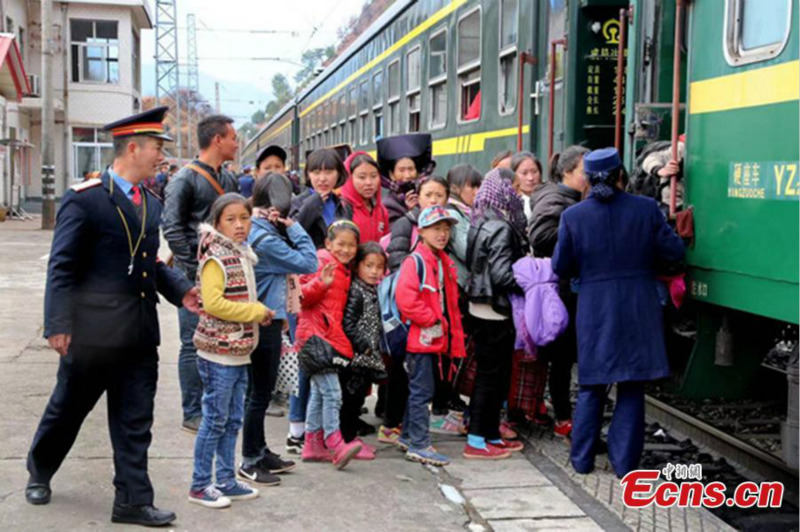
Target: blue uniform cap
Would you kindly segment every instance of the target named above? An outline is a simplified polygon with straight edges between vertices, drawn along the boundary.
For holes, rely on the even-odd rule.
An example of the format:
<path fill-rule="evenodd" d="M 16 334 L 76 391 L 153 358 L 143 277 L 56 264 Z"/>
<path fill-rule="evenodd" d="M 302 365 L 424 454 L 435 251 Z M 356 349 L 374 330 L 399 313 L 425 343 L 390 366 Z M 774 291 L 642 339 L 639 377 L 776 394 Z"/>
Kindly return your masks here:
<path fill-rule="evenodd" d="M 611 147 L 595 150 L 584 156 L 584 169 L 585 173 L 589 174 L 608 173 L 621 167 L 622 161 L 616 148 Z"/>
<path fill-rule="evenodd" d="M 114 138 L 122 138 L 132 136 L 148 136 L 168 141 L 174 140 L 166 134 L 165 128 L 163 122 L 169 107 L 162 106 L 131 116 L 127 117 L 104 126 L 103 129 L 110 132 Z"/>
<path fill-rule="evenodd" d="M 441 206 L 431 206 L 422 211 L 418 218 L 418 228 L 421 229 L 432 226 L 441 221 L 447 221 L 451 223 L 451 225 L 458 223 L 458 219 L 454 216 L 445 208 Z"/>

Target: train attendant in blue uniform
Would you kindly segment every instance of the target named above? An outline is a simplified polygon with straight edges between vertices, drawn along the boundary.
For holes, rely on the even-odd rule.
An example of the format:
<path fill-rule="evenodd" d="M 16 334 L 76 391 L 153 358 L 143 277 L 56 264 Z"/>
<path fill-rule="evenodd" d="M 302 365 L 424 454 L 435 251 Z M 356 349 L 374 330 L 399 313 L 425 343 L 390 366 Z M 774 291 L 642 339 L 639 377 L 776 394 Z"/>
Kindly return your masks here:
<path fill-rule="evenodd" d="M 591 187 L 588 199 L 565 210 L 562 216 L 552 266 L 559 276 L 577 280 L 578 296 L 576 321 L 579 393 L 573 423 L 571 461 L 576 472 L 585 474 L 592 471 L 602 423 L 604 403 L 610 385 L 616 384 L 616 404 L 608 435 L 609 460 L 619 478 L 638 467 L 644 444 L 644 382 L 667 377 L 669 370 L 662 329 L 662 311 L 656 289 L 656 269 L 659 264 L 681 261 L 684 255 L 684 242 L 673 232 L 654 200 L 624 193 L 620 188 L 624 170 L 618 153 L 613 147 L 590 152 L 584 159 L 584 171 Z"/>
<path fill-rule="evenodd" d="M 158 367 L 159 326 L 157 313 L 158 293 L 175 305 L 197 312 L 197 292 L 188 278 L 157 260 L 161 206 L 157 198 L 142 186 L 143 180 L 153 177 L 164 158 L 162 145 L 171 139 L 165 135 L 162 123 L 167 107 L 161 107 L 105 126 L 114 138 L 115 161 L 100 178 L 76 185 L 64 195 L 58 214 L 49 261 L 45 301 L 45 337 L 60 356 L 56 385 L 36 432 L 28 455 L 27 466 L 30 476 L 25 496 L 30 504 L 47 504 L 51 496 L 50 482 L 73 445 L 83 421 L 105 391 L 107 398 L 108 422 L 114 455 L 115 495 L 111 521 L 149 526 L 166 525 L 175 519 L 174 513 L 157 509 L 147 467 Z"/>

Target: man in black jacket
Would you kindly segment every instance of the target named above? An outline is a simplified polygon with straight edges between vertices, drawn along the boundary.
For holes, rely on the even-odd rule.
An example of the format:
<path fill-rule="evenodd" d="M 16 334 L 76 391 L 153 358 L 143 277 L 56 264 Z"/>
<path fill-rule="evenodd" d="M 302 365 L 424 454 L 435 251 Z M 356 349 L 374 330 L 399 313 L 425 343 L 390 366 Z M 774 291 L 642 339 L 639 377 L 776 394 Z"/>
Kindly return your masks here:
<path fill-rule="evenodd" d="M 224 162 L 234 159 L 238 146 L 237 137 L 232 118 L 222 115 L 213 115 L 202 120 L 198 125 L 197 131 L 200 153 L 198 158 L 180 170 L 169 182 L 165 191 L 165 201 L 162 218 L 163 233 L 173 254 L 175 265 L 194 283 L 196 279 L 198 235 L 198 226 L 207 220 L 213 202 L 221 195 L 228 192 L 238 192 L 237 178 L 221 168 Z M 193 340 L 193 336 L 198 320 L 198 316 L 179 308 L 179 320 L 181 344 L 179 359 L 179 376 L 182 396 L 183 418 L 182 429 L 196 433 L 199 427 L 202 413 L 201 409 L 202 385 L 197 367 L 197 355 Z"/>

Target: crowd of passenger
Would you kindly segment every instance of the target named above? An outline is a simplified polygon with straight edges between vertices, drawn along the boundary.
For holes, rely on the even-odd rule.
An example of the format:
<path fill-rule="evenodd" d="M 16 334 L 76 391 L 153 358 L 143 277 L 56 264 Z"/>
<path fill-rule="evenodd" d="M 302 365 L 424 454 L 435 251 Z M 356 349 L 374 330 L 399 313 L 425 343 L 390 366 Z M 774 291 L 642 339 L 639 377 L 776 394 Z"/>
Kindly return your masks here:
<path fill-rule="evenodd" d="M 287 153 L 279 146 L 267 146 L 238 180 L 221 166 L 236 154 L 235 132 L 225 116 L 207 118 L 199 127 L 201 151 L 198 159 L 172 176 L 161 191 L 165 201 L 162 227 L 178 268 L 198 284 L 200 316 L 181 309 L 180 375 L 185 429 L 197 433 L 190 500 L 216 509 L 259 494 L 255 485 L 274 485 L 296 465 L 270 449 L 265 438 L 265 414 L 277 387 L 290 394 L 286 451 L 306 462 L 328 462 L 340 470 L 353 460 L 375 460 L 376 448 L 361 438 L 377 432 L 377 445 L 396 446 L 411 461 L 440 466 L 452 460 L 434 446 L 439 434 L 464 438 L 463 459 L 499 460 L 523 449 L 518 427 L 531 424 L 549 428 L 571 446 L 571 463 L 580 474 L 592 471 L 597 453 L 608 452 L 610 465 L 620 477 L 638 466 L 644 442 L 644 383 L 669 374 L 662 331 L 662 310 L 670 290 L 658 274 L 683 260 L 684 246 L 655 200 L 624 192 L 628 177 L 617 150 L 570 146 L 547 162 L 547 180 L 541 160 L 531 152 L 501 151 L 486 169 L 462 163 L 443 169 L 433 160 L 430 134 L 405 135 L 378 140 L 376 156 L 344 147 L 319 149 L 306 156 L 302 190 L 287 168 Z M 615 410 L 606 438 L 601 438 L 603 411 L 613 384 Z M 363 417 L 368 396 L 375 395 L 376 427 Z M 667 158 L 654 172 L 666 178 L 680 166 Z M 577 361 L 577 403 L 573 409 L 573 367 Z M 235 461 L 236 440 L 242 431 L 242 461 Z M 219 190 L 206 186 L 214 178 Z"/>

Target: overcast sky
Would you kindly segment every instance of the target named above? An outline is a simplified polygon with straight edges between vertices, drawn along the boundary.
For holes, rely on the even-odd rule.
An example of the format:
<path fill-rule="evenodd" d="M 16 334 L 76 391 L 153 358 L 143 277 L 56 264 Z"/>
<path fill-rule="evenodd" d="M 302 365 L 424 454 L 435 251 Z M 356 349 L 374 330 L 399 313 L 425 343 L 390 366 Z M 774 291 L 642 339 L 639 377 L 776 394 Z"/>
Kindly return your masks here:
<path fill-rule="evenodd" d="M 215 97 L 214 82 L 220 82 L 221 111 L 236 118 L 237 126 L 245 123 L 256 109 L 265 107 L 271 96 L 270 80 L 275 73 L 282 73 L 293 82 L 292 77 L 300 67 L 285 62 L 240 60 L 236 58 L 257 57 L 278 57 L 299 63 L 303 50 L 336 44 L 336 30 L 352 16 L 360 13 L 364 0 L 176 0 L 179 35 L 178 49 L 179 61 L 185 64 L 187 60 L 186 18 L 188 14 L 194 13 L 197 21 L 197 38 L 200 92 L 213 106 Z M 142 89 L 144 95 L 155 95 L 155 30 L 147 30 L 142 32 Z M 279 30 L 296 32 L 296 37 L 287 33 L 275 34 L 252 34 L 245 30 Z M 186 85 L 186 67 L 182 66 L 180 72 L 181 85 Z M 155 0 L 149 0 L 155 24 Z M 238 30 L 233 32 L 203 31 L 208 30 Z"/>

